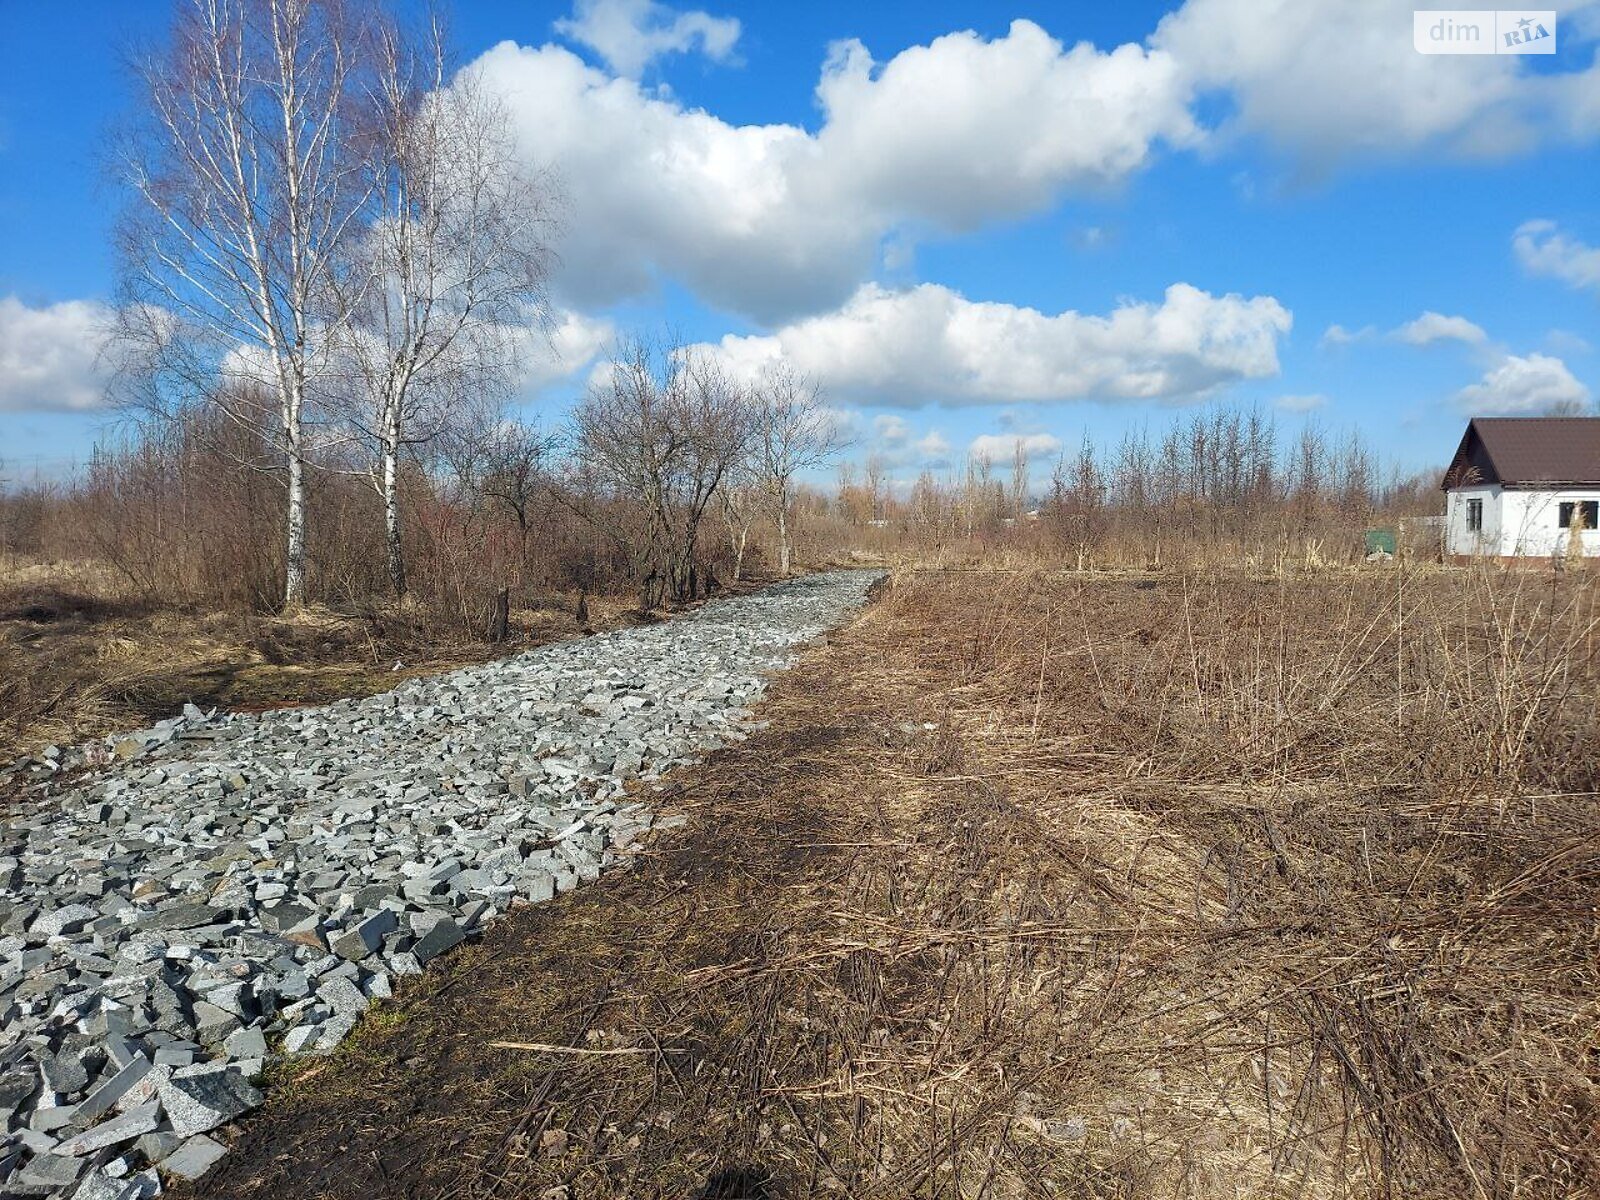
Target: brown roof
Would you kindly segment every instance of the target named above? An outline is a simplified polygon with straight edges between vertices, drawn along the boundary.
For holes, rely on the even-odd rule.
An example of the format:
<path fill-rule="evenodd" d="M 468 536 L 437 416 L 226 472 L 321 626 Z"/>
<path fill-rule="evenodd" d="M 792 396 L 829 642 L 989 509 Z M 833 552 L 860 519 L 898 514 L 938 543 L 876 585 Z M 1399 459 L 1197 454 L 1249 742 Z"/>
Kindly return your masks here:
<path fill-rule="evenodd" d="M 1475 418 L 1471 420 L 1441 485 L 1448 488 L 1483 482 L 1509 487 L 1555 484 L 1600 486 L 1600 417 L 1537 417 L 1529 418 Z"/>

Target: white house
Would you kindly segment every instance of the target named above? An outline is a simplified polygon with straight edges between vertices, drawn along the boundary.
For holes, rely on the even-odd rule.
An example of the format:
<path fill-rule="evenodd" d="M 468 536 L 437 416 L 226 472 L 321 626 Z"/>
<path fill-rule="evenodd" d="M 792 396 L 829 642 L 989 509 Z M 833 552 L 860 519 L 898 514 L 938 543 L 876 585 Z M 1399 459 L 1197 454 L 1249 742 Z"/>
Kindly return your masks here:
<path fill-rule="evenodd" d="M 1600 555 L 1600 418 L 1476 418 L 1470 421 L 1442 483 L 1447 496 L 1445 551 L 1452 555 L 1515 558 L 1547 557 L 1566 553 L 1575 524 L 1586 556 Z"/>

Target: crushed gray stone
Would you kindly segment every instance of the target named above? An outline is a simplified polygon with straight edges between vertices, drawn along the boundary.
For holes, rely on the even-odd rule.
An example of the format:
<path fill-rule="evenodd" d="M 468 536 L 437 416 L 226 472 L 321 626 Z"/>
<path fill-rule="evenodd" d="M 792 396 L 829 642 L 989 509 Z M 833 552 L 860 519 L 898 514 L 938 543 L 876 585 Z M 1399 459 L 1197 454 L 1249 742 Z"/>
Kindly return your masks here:
<path fill-rule="evenodd" d="M 382 696 L 259 714 L 205 712 L 192 705 L 147 729 L 69 748 L 54 747 L 0 770 L 0 786 L 17 794 L 0 835 L 0 1114 L 8 1121 L 0 1153 L 0 1194 L 125 1199 L 160 1194 L 158 1172 L 195 1179 L 218 1161 L 225 1146 L 207 1135 L 263 1102 L 252 1081 L 276 1054 L 331 1053 L 372 1003 L 390 998 L 395 976 L 415 974 L 515 905 L 545 902 L 628 862 L 650 832 L 682 824 L 652 811 L 651 788 L 665 773 L 739 737 L 768 675 L 861 604 L 878 571 L 816 575 L 710 604 L 672 621 L 540 648 L 513 658 L 404 682 Z"/>
<path fill-rule="evenodd" d="M 181 1179 L 188 1180 L 198 1179 L 222 1158 L 226 1151 L 225 1147 L 202 1133 L 188 1139 L 162 1159 L 160 1165 L 163 1170 Z"/>

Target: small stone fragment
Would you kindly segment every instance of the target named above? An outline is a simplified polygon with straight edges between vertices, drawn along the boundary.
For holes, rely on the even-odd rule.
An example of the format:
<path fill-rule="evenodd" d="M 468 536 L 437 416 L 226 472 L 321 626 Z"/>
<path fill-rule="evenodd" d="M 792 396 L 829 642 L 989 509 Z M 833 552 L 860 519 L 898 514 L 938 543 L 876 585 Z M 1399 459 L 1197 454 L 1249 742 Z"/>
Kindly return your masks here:
<path fill-rule="evenodd" d="M 106 1113 L 136 1084 L 151 1070 L 150 1061 L 141 1055 L 135 1057 L 91 1093 L 87 1099 L 73 1110 L 72 1121 L 79 1126 L 87 1125 Z"/>
<path fill-rule="evenodd" d="M 135 1142 L 135 1150 L 146 1162 L 158 1165 L 174 1150 L 181 1144 L 182 1140 L 174 1133 L 163 1131 L 157 1131 L 142 1136 Z"/>
<path fill-rule="evenodd" d="M 384 909 L 330 939 L 328 945 L 333 952 L 348 960 L 360 961 L 381 948 L 383 937 L 398 928 L 398 921 L 393 909 Z"/>
<path fill-rule="evenodd" d="M 12 1181 L 19 1191 L 25 1190 L 32 1194 L 47 1194 L 75 1183 L 83 1173 L 87 1164 L 80 1158 L 64 1157 L 51 1154 L 39 1154 L 24 1165 Z"/>
<path fill-rule="evenodd" d="M 260 1105 L 263 1096 L 236 1070 L 229 1068 L 206 1073 L 172 1078 L 160 1086 L 160 1097 L 175 1134 L 186 1137 L 211 1130 Z"/>
<path fill-rule="evenodd" d="M 446 917 L 438 921 L 412 948 L 411 952 L 420 964 L 425 965 L 434 958 L 460 943 L 465 938 L 465 933 L 453 919 Z"/>
<path fill-rule="evenodd" d="M 59 1143 L 52 1152 L 57 1155 L 78 1157 L 132 1140 L 156 1129 L 161 1119 L 159 1101 L 153 1100 L 135 1107 L 120 1116 L 100 1123 L 83 1133 Z"/>
<path fill-rule="evenodd" d="M 189 1138 L 161 1161 L 162 1168 L 171 1175 L 184 1180 L 195 1180 L 204 1175 L 226 1152 L 225 1147 L 202 1133 Z"/>
<path fill-rule="evenodd" d="M 236 1031 L 225 1040 L 224 1047 L 229 1057 L 233 1059 L 260 1059 L 265 1057 L 267 1050 L 265 1037 L 259 1028 L 244 1028 Z"/>

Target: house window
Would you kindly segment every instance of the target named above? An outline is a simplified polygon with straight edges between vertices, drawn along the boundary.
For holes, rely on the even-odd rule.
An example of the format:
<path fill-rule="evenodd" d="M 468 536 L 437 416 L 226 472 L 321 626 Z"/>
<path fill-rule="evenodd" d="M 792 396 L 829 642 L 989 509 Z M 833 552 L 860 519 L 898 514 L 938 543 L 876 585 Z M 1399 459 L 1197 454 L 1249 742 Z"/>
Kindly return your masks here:
<path fill-rule="evenodd" d="M 1573 528 L 1575 516 L 1581 517 L 1581 529 L 1594 530 L 1600 527 L 1600 500 L 1560 501 L 1558 508 L 1558 523 L 1560 528 L 1567 529 Z"/>
<path fill-rule="evenodd" d="M 1468 532 L 1482 532 L 1483 524 L 1483 501 L 1479 499 L 1468 499 L 1467 504 L 1466 519 Z"/>

